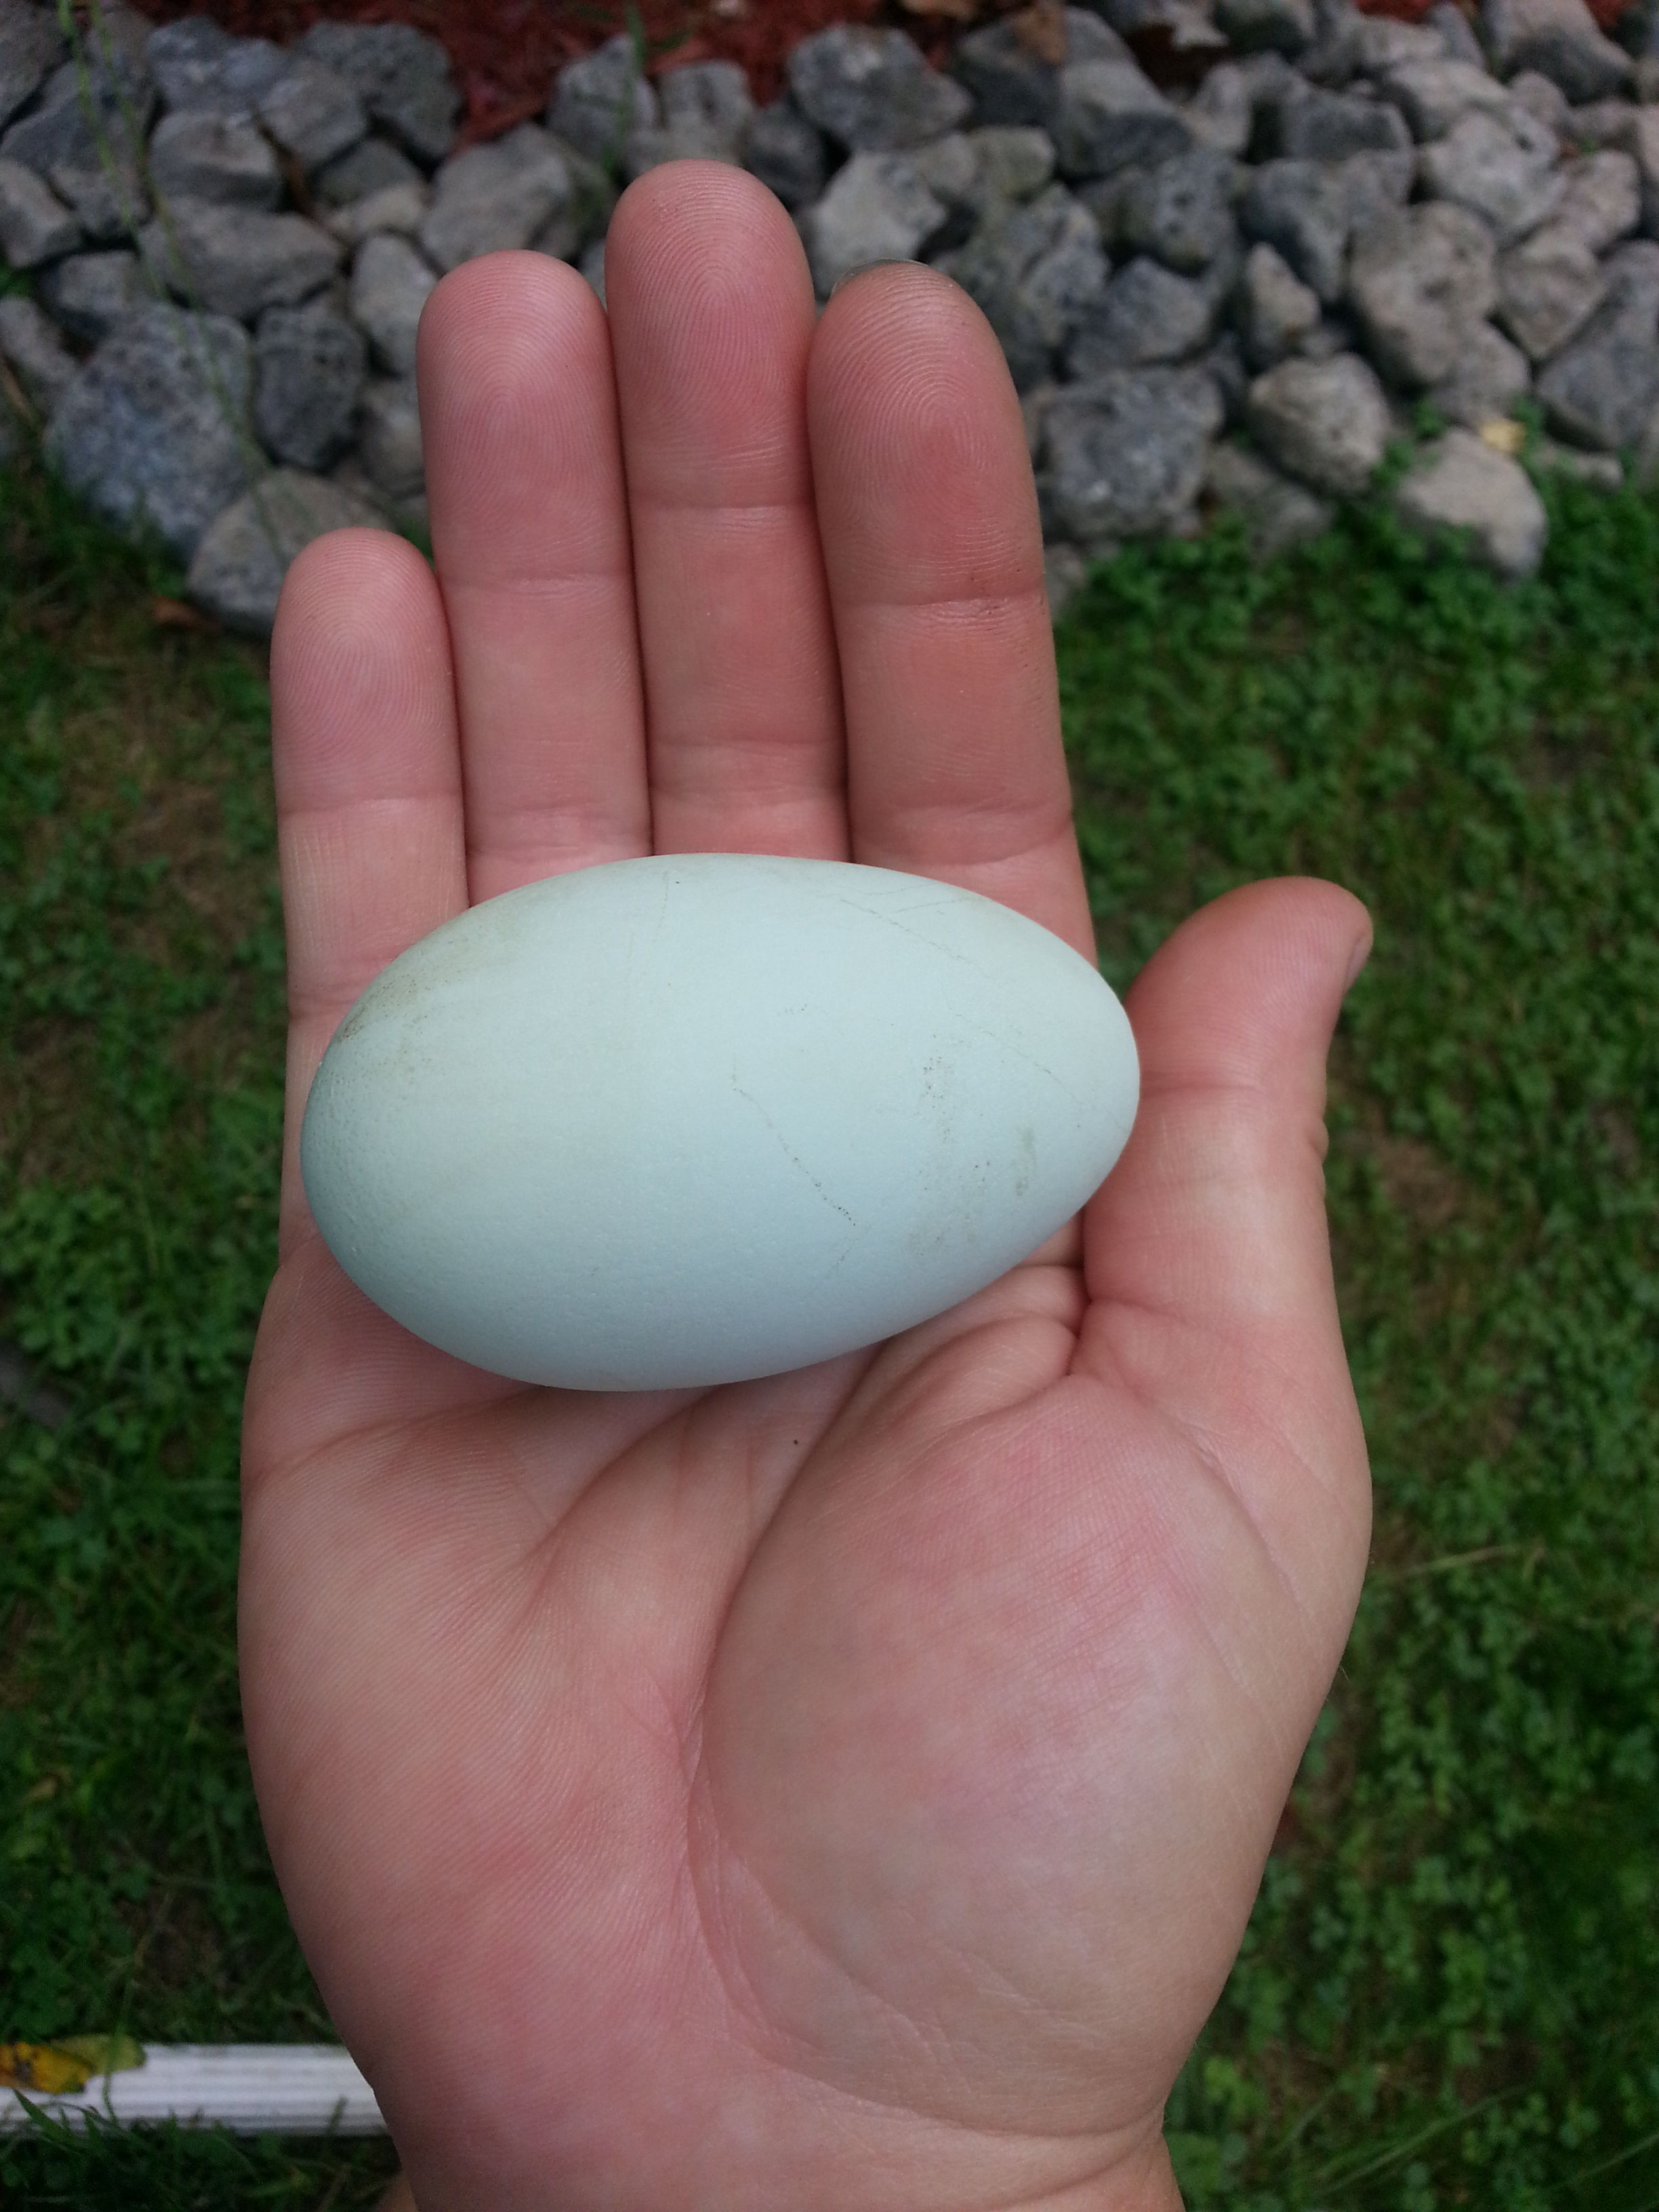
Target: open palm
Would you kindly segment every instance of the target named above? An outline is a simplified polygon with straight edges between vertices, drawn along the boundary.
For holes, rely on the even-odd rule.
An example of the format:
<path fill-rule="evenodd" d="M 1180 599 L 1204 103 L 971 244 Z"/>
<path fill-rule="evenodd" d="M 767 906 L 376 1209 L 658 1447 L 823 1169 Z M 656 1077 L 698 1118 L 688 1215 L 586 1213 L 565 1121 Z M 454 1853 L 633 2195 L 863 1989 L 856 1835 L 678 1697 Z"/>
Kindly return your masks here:
<path fill-rule="evenodd" d="M 607 243 L 608 315 L 574 270 L 534 254 L 490 255 L 447 276 L 426 310 L 419 361 L 436 574 L 401 540 L 355 531 L 322 540 L 290 572 L 273 645 L 276 762 L 294 1005 L 282 1254 L 248 1388 L 241 1638 L 248 1746 L 278 1876 L 327 2004 L 379 2094 L 424 2212 L 969 2212 L 972 2207 L 1173 2205 L 1161 2106 L 1235 1954 L 1280 1808 L 1352 1621 L 1370 1526 L 1364 1450 L 1334 1310 L 1322 1199 L 1324 1053 L 1366 922 L 1346 892 L 1306 879 L 1250 886 L 1194 915 L 1146 968 L 1128 1000 L 1143 1064 L 1142 1109 L 1127 1153 L 1085 1213 L 1030 1261 L 962 1306 L 884 1345 L 781 1377 L 700 1391 L 574 1395 L 504 1382 L 416 1341 L 354 1290 L 311 1226 L 295 1161 L 300 1110 L 332 1028 L 386 961 L 465 905 L 562 870 L 655 851 L 754 851 L 857 860 L 966 884 L 1093 951 L 1063 760 L 1036 506 L 1017 398 L 994 333 L 958 288 L 914 264 L 870 271 L 816 316 L 803 249 L 781 204 L 741 170 L 692 161 L 653 170 L 623 197 Z"/>

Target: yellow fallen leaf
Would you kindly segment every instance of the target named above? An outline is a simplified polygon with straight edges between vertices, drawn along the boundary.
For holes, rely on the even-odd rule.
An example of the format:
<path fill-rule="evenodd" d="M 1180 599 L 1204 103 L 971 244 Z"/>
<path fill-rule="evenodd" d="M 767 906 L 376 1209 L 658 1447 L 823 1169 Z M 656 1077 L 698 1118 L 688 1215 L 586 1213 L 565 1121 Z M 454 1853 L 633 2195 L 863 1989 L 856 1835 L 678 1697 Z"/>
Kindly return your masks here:
<path fill-rule="evenodd" d="M 135 2039 L 122 2034 L 64 2038 L 52 2044 L 0 2043 L 0 2087 L 49 2096 L 77 2094 L 95 2076 L 141 2066 L 145 2063 L 143 2047 Z"/>
<path fill-rule="evenodd" d="M 58 2038 L 51 2047 L 90 2064 L 94 2075 L 133 2069 L 146 2063 L 143 2045 L 135 2038 L 122 2033 Z"/>
<path fill-rule="evenodd" d="M 1478 434 L 1482 442 L 1496 452 L 1511 457 L 1520 451 L 1525 441 L 1525 428 L 1520 422 L 1500 417 L 1490 419 L 1480 423 Z"/>

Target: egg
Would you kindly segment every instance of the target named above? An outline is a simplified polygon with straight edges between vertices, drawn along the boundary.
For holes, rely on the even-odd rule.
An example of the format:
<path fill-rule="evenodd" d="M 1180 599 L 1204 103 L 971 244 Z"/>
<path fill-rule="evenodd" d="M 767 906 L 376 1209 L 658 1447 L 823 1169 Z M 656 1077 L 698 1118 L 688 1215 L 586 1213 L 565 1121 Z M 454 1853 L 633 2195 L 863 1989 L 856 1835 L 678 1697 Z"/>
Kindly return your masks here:
<path fill-rule="evenodd" d="M 923 877 L 842 862 L 717 853 L 630 859 L 562 874 L 489 899 L 441 926 L 392 962 L 351 1007 L 323 1057 L 305 1111 L 300 1155 L 307 1197 L 326 1245 L 362 1291 L 415 1334 L 477 1366 L 526 1382 L 597 1391 L 714 1385 L 781 1372 L 871 1344 L 950 1308 L 1023 1261 L 1091 1196 L 1127 1142 L 1139 1098 L 1138 1057 L 1124 1009 L 1093 965 L 1041 925 L 984 896 Z"/>

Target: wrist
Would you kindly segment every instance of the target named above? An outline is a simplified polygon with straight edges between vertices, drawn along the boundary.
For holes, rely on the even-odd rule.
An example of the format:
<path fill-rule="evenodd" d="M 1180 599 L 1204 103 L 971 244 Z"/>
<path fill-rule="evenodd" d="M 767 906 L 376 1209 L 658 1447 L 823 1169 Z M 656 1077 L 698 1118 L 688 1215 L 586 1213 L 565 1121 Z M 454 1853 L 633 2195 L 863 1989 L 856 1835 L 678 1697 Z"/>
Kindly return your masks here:
<path fill-rule="evenodd" d="M 1184 2205 L 1164 2139 L 1160 2136 L 1139 2154 L 1114 2166 L 1109 2171 L 1073 2185 L 1056 2193 L 1023 2202 L 1018 2212 L 1184 2212 Z"/>

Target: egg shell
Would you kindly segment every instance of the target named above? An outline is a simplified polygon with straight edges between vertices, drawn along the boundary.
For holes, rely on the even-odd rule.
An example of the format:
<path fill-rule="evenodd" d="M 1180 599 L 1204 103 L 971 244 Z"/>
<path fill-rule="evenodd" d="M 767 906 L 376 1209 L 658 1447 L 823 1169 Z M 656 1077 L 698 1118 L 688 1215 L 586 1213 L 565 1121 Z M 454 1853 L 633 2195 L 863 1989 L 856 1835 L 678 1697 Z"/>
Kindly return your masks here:
<path fill-rule="evenodd" d="M 323 1237 L 353 1281 L 414 1334 L 477 1366 L 526 1381 L 599 1391 L 713 1384 L 781 1372 L 872 1343 L 952 1306 L 1024 1259 L 1091 1196 L 1126 1144 L 1138 1101 L 1138 1056 L 1124 1009 L 1092 964 L 1039 924 L 981 896 L 927 878 L 854 864 L 703 853 L 622 860 L 554 877 L 476 905 L 407 950 L 374 980 L 343 1021 L 319 1066 L 306 1109 L 300 1150 L 306 1192 Z"/>

